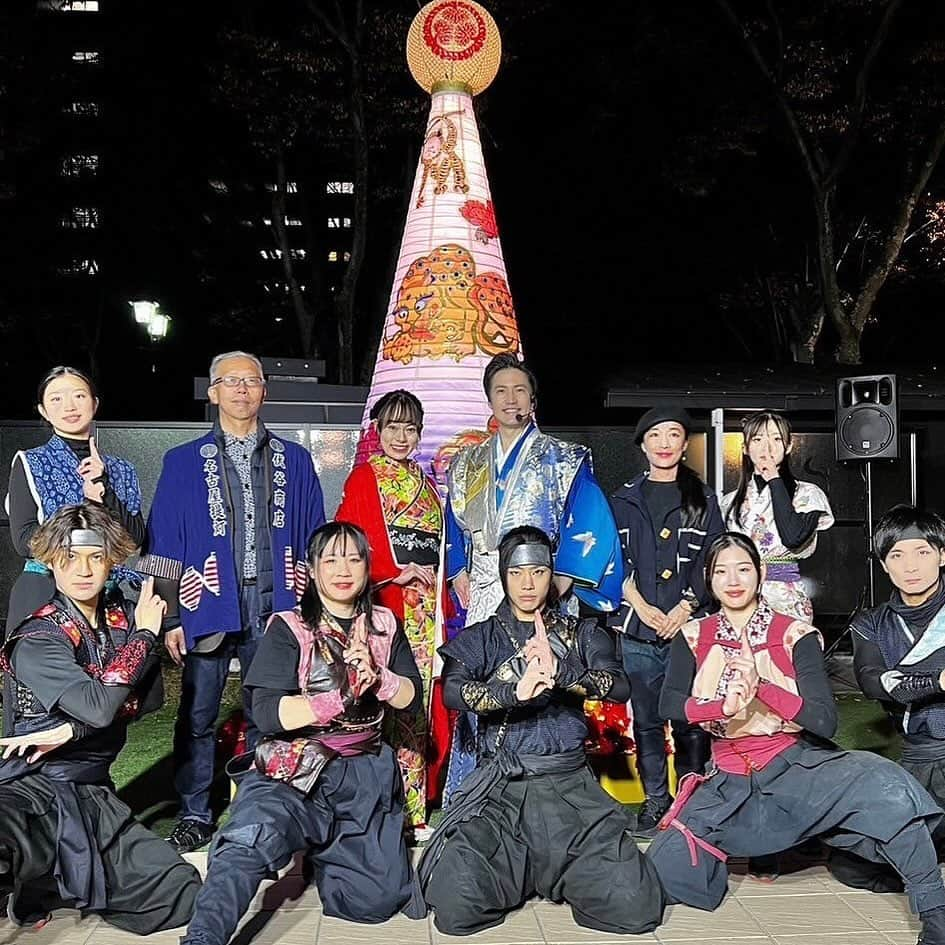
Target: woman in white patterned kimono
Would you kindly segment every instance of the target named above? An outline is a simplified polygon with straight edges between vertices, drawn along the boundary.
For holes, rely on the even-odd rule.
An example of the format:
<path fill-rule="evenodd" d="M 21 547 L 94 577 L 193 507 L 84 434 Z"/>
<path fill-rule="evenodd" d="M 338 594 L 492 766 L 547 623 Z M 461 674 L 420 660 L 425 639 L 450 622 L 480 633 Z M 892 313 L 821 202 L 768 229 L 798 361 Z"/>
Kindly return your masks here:
<path fill-rule="evenodd" d="M 737 489 L 723 496 L 721 509 L 726 528 L 750 536 L 759 550 L 767 572 L 761 593 L 773 609 L 809 623 L 813 621 L 813 606 L 801 582 L 798 562 L 811 556 L 816 549 L 818 532 L 828 530 L 835 521 L 826 494 L 814 483 L 797 480 L 791 472 L 789 458 L 792 447 L 791 426 L 786 417 L 774 411 L 759 411 L 743 421 L 743 450 L 741 474 Z"/>

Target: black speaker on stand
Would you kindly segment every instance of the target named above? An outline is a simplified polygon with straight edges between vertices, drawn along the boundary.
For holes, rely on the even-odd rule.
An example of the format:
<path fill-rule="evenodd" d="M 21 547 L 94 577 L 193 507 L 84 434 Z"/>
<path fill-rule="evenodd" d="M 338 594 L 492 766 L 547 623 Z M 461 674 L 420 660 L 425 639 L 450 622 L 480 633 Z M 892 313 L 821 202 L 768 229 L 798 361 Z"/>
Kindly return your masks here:
<path fill-rule="evenodd" d="M 838 461 L 864 461 L 867 511 L 866 518 L 868 569 L 868 594 L 870 607 L 875 606 L 873 559 L 871 546 L 873 522 L 871 464 L 872 459 L 894 459 L 899 457 L 899 410 L 897 378 L 892 373 L 839 378 L 836 384 L 835 413 L 835 430 L 836 452 Z"/>

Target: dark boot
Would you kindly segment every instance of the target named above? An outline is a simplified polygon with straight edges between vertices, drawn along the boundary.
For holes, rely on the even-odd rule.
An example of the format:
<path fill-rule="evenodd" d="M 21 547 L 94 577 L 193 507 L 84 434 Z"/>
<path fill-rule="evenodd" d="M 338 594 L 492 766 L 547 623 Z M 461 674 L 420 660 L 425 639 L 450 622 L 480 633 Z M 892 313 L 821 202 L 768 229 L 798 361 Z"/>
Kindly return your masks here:
<path fill-rule="evenodd" d="M 647 797 L 643 806 L 638 813 L 637 826 L 632 835 L 637 839 L 652 839 L 656 834 L 659 822 L 671 806 L 672 798 L 668 794 L 660 796 Z"/>

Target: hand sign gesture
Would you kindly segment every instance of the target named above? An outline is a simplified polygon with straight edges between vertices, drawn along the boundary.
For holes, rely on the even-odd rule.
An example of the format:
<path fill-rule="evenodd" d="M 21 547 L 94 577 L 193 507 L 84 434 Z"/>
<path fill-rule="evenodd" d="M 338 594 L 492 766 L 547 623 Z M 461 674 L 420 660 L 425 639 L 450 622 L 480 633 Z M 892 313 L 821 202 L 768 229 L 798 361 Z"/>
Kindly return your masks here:
<path fill-rule="evenodd" d="M 369 647 L 367 626 L 365 618 L 362 613 L 355 621 L 352 633 L 343 655 L 349 671 L 348 675 L 352 693 L 356 699 L 369 689 L 377 682 L 379 675 Z"/>
<path fill-rule="evenodd" d="M 149 630 L 157 637 L 160 633 L 163 619 L 166 609 L 166 603 L 154 590 L 154 576 L 149 576 L 143 581 L 138 601 L 134 610 L 136 630 Z"/>
<path fill-rule="evenodd" d="M 527 642 L 523 650 L 523 655 L 528 664 L 537 659 L 543 669 L 553 678 L 557 671 L 557 660 L 551 649 L 545 626 L 540 611 L 535 611 L 534 634 Z"/>
<path fill-rule="evenodd" d="M 77 468 L 77 472 L 83 480 L 83 491 L 86 498 L 97 503 L 101 503 L 103 499 L 105 490 L 104 482 L 105 470 L 105 465 L 98 451 L 94 437 L 89 436 L 90 456 L 81 461 Z"/>
<path fill-rule="evenodd" d="M 521 702 L 527 701 L 554 687 L 557 670 L 557 661 L 551 649 L 545 626 L 540 612 L 536 612 L 534 625 L 535 633 L 527 642 L 522 651 L 528 667 L 516 686 L 516 697 Z"/>
<path fill-rule="evenodd" d="M 731 717 L 744 710 L 755 697 L 760 680 L 753 652 L 747 638 L 747 634 L 743 631 L 739 655 L 728 664 L 735 670 L 735 674 L 729 683 L 722 708 L 723 714 Z"/>

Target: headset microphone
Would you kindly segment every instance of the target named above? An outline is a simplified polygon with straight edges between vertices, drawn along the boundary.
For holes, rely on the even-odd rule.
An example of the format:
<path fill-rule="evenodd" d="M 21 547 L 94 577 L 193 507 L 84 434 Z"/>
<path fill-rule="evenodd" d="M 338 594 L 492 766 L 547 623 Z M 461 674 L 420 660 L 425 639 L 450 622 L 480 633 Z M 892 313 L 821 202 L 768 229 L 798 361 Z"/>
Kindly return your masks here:
<path fill-rule="evenodd" d="M 516 422 L 520 424 L 526 419 L 526 415 L 520 413 L 516 413 L 515 416 Z"/>

